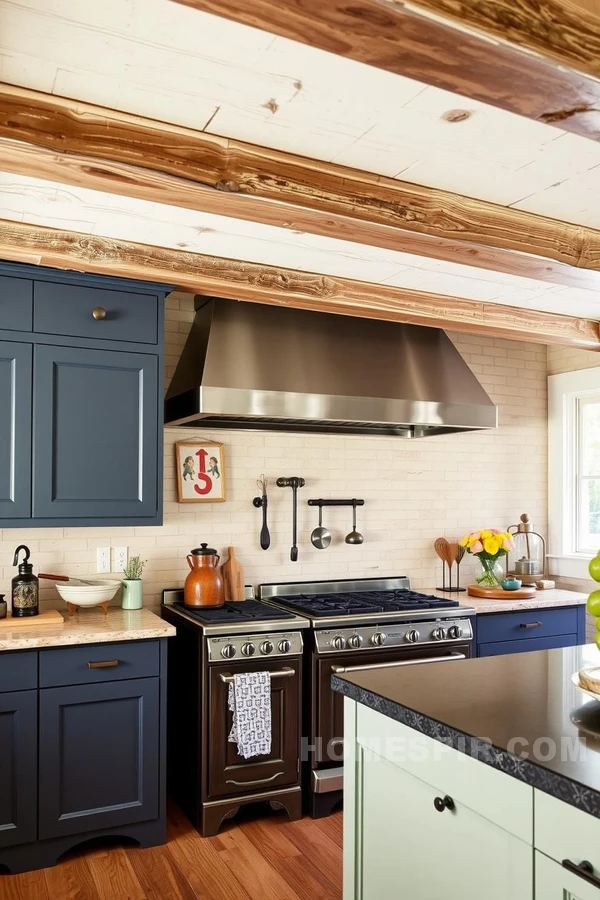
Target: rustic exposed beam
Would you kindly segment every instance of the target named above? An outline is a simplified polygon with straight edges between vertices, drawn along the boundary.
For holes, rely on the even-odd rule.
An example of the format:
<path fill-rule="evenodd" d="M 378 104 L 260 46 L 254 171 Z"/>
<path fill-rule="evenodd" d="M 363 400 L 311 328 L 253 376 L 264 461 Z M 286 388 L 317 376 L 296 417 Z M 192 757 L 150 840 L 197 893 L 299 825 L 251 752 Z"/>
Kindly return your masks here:
<path fill-rule="evenodd" d="M 0 156 L 0 170 L 178 206 L 399 251 L 568 286 L 597 289 L 600 284 L 600 231 L 567 223 L 446 192 L 259 147 L 15 87 L 0 84 Z"/>
<path fill-rule="evenodd" d="M 600 330 L 597 321 L 451 297 L 264 265 L 173 250 L 2 220 L 0 224 L 0 258 L 49 266 L 172 284 L 183 290 L 248 301 L 385 320 L 442 327 L 462 332 L 479 333 L 539 343 L 560 344 L 600 350 Z"/>
<path fill-rule="evenodd" d="M 183 4 L 439 87 L 600 140 L 600 17 L 569 0 L 413 0 L 408 7 L 397 0 L 290 0 L 285 3 L 267 0 L 175 0 Z"/>

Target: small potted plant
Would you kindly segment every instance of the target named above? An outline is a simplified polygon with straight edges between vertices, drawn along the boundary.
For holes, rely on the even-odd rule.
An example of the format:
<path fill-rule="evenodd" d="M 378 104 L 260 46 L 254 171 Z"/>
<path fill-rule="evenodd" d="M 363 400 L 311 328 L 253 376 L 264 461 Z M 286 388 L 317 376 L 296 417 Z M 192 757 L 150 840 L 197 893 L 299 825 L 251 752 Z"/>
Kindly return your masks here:
<path fill-rule="evenodd" d="M 138 609 L 143 607 L 143 584 L 141 578 L 146 561 L 142 560 L 140 556 L 132 556 L 123 570 L 124 578 L 122 582 L 122 609 Z"/>

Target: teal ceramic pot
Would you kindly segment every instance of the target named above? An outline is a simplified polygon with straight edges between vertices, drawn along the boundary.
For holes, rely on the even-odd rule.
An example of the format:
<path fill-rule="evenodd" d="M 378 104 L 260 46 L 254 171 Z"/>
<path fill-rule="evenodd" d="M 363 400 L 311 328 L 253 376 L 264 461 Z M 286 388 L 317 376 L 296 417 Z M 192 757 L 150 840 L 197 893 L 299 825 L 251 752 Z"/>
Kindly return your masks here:
<path fill-rule="evenodd" d="M 506 577 L 501 583 L 502 588 L 508 591 L 520 589 L 522 585 L 522 581 L 516 578 Z"/>
<path fill-rule="evenodd" d="M 143 605 L 143 583 L 141 579 L 133 580 L 126 579 L 122 581 L 122 609 L 140 609 Z"/>

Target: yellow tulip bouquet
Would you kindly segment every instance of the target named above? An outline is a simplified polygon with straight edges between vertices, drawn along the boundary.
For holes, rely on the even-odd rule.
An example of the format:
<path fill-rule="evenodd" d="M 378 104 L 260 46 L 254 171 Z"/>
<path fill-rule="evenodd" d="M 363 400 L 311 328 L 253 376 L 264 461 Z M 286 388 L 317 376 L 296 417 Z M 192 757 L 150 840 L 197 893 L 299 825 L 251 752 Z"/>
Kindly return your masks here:
<path fill-rule="evenodd" d="M 464 547 L 467 552 L 477 557 L 482 565 L 482 573 L 477 579 L 478 584 L 490 587 L 499 586 L 500 582 L 494 570 L 494 563 L 514 548 L 511 533 L 492 528 L 474 532 L 467 535 L 460 541 L 460 545 Z"/>

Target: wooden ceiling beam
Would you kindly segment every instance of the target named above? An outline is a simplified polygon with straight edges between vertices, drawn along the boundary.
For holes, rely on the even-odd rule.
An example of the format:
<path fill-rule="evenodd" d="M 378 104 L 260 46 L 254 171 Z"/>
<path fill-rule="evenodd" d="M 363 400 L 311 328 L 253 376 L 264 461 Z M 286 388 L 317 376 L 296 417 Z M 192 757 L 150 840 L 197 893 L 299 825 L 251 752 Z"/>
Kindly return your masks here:
<path fill-rule="evenodd" d="M 398 0 L 291 0 L 286 3 L 260 0 L 174 0 L 179 3 L 247 25 L 478 100 L 598 140 L 600 136 L 600 17 L 569 0 L 415 0 L 406 5 Z"/>
<path fill-rule="evenodd" d="M 539 343 L 568 345 L 600 351 L 600 328 L 596 321 L 457 298 L 264 265 L 203 255 L 1 220 L 0 225 L 0 258 L 60 268 L 133 278 L 175 285 L 182 290 L 246 301 L 423 325 Z"/>
<path fill-rule="evenodd" d="M 600 231 L 414 184 L 264 148 L 20 88 L 0 84 L 0 152 L 0 170 L 285 228 L 573 287 L 597 289 L 600 284 Z"/>

